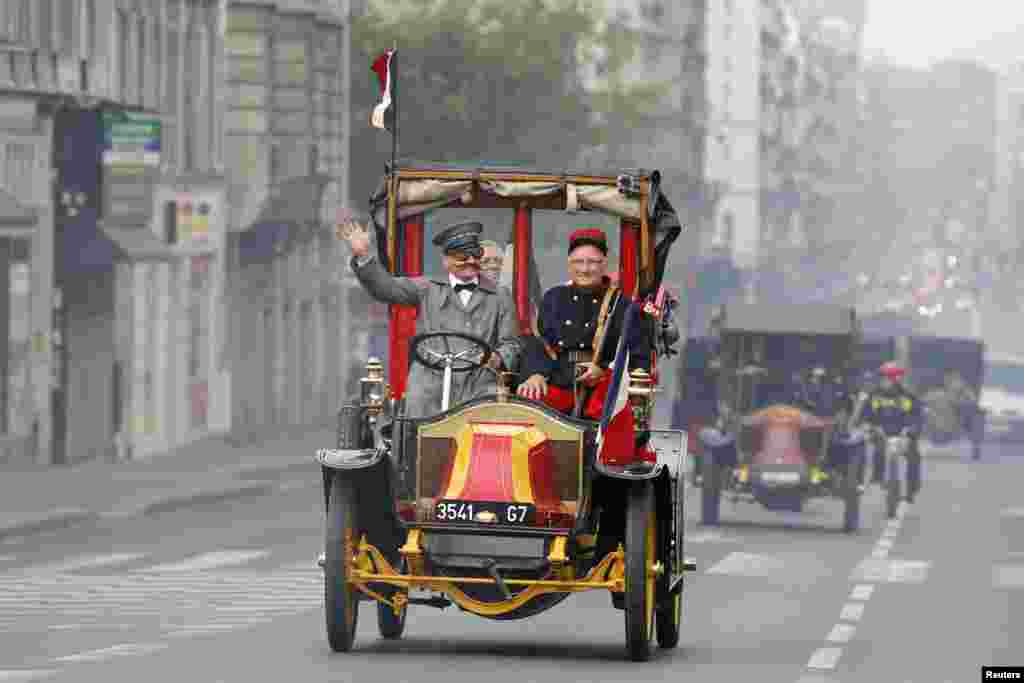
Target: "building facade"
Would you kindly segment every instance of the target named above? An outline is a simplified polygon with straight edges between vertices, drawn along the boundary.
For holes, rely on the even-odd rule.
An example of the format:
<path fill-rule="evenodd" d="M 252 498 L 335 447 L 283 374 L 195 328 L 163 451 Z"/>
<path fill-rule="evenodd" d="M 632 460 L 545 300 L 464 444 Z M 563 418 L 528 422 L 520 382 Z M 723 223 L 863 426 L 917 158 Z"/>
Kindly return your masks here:
<path fill-rule="evenodd" d="M 347 202 L 350 45 L 347 3 L 292 2 L 231 4 L 227 18 L 226 49 L 229 93 L 225 142 L 231 175 L 229 189 L 231 211 L 228 221 L 229 273 L 227 343 L 221 359 L 231 377 L 229 411 L 233 431 L 256 432 L 331 420 L 350 383 L 349 361 L 357 355 L 351 343 L 357 338 L 347 309 L 354 280 L 341 263 L 346 254 L 332 234 L 336 209 Z"/>
<path fill-rule="evenodd" d="M 253 258 L 240 256 L 240 236 L 268 223 L 287 227 L 260 265 L 278 275 L 290 269 L 309 278 L 305 289 L 320 292 L 324 280 L 341 287 L 327 265 L 314 276 L 296 263 L 314 242 L 333 254 L 324 227 L 344 197 L 347 127 L 347 8 L 336 2 L 229 2 L 225 0 L 13 0 L 0 5 L 0 284 L 7 292 L 0 338 L 4 338 L 0 457 L 34 457 L 47 464 L 104 456 L 143 457 L 164 453 L 200 437 L 237 428 L 245 416 L 233 398 L 253 389 L 240 375 L 265 376 L 264 367 L 280 367 L 275 396 L 292 395 L 287 421 L 303 423 L 334 406 L 314 407 L 322 392 L 295 408 L 304 387 L 337 375 L 327 368 L 326 338 L 340 338 L 342 296 L 335 296 L 331 332 L 319 316 L 322 333 L 313 344 L 315 325 L 294 323 L 310 311 L 308 292 L 278 307 L 273 332 L 280 339 L 286 328 L 299 334 L 268 366 L 254 364 L 238 340 L 252 328 L 247 313 L 262 325 L 264 311 L 236 305 L 248 300 Z M 248 44 L 229 44 L 228 35 L 253 27 L 253 16 L 262 17 L 268 49 L 256 56 Z M 320 185 L 316 196 L 292 195 L 290 209 L 279 200 L 312 178 Z M 319 348 L 316 366 L 303 353 L 309 347 Z"/>

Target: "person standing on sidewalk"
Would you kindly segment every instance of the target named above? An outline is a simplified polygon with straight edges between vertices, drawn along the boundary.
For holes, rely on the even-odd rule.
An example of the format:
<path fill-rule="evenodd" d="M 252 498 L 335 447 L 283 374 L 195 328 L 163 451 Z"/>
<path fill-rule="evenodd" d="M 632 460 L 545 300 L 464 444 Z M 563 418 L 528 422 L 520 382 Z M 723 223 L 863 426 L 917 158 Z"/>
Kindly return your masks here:
<path fill-rule="evenodd" d="M 346 240 L 352 252 L 351 266 L 361 285 L 373 298 L 386 303 L 418 307 L 417 334 L 454 331 L 481 338 L 489 343 L 494 351 L 488 362 L 489 369 L 482 368 L 474 372 L 454 375 L 452 382 L 452 405 L 483 395 L 496 392 L 496 371 L 513 371 L 517 369 L 521 346 L 516 320 L 516 313 L 511 292 L 480 273 L 483 251 L 479 240 L 484 227 L 478 222 L 457 223 L 440 232 L 432 242 L 442 250 L 446 276 L 440 278 L 398 277 L 391 275 L 372 253 L 368 228 L 349 218 L 337 225 L 338 237 Z M 405 416 L 422 417 L 440 413 L 442 406 L 442 373 L 415 362 L 410 369 Z"/>

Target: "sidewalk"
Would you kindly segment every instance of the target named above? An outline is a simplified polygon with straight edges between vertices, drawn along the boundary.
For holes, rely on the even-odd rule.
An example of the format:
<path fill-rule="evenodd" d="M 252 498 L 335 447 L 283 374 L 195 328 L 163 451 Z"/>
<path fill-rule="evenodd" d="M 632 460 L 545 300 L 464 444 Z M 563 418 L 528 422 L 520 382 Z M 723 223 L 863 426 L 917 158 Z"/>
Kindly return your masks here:
<path fill-rule="evenodd" d="M 128 517 L 170 510 L 200 503 L 273 492 L 278 480 L 286 475 L 320 477 L 314 457 L 316 449 L 333 447 L 336 438 L 333 428 L 314 427 L 278 433 L 264 440 L 241 444 L 224 436 L 206 438 L 165 454 L 143 459 L 115 463 L 97 460 L 71 466 L 39 466 L 29 463 L 12 463 L 0 467 L 0 538 L 33 534 L 102 518 Z"/>

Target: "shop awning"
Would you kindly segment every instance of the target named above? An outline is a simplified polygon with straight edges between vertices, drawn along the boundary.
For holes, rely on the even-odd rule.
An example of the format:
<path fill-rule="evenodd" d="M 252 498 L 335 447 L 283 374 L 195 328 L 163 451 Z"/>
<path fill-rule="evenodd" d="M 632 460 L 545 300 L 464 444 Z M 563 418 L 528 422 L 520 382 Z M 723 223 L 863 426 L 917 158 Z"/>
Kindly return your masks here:
<path fill-rule="evenodd" d="M 255 219 L 238 237 L 242 262 L 261 261 L 271 257 L 278 247 L 306 231 L 315 230 L 324 222 L 323 205 L 325 192 L 334 180 L 331 176 L 319 174 L 286 179 L 274 188 L 261 207 Z"/>
<path fill-rule="evenodd" d="M 121 254 L 131 259 L 169 260 L 175 255 L 174 250 L 154 235 L 147 226 L 128 226 L 104 224 L 101 228 L 101 232 L 114 243 Z"/>

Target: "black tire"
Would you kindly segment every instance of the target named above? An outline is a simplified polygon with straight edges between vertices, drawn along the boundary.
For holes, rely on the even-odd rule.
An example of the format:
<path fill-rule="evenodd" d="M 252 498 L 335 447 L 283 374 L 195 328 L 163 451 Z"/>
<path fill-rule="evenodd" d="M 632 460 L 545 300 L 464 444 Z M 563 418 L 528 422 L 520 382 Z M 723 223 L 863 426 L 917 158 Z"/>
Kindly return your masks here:
<path fill-rule="evenodd" d="M 843 530 L 847 533 L 853 533 L 859 530 L 860 522 L 860 508 L 861 494 L 859 488 L 863 474 L 863 468 L 861 462 L 852 461 L 847 464 L 843 485 L 844 515 Z"/>
<path fill-rule="evenodd" d="M 672 649 L 677 647 L 680 639 L 681 623 L 682 588 L 669 598 L 668 604 L 658 608 L 655 618 L 657 641 L 659 646 L 663 649 Z"/>
<path fill-rule="evenodd" d="M 358 620 L 359 595 L 357 590 L 348 582 L 349 560 L 358 537 L 355 490 L 350 481 L 342 476 L 334 474 L 330 490 L 325 538 L 325 611 L 327 636 L 331 649 L 336 652 L 349 652 L 354 643 Z"/>
<path fill-rule="evenodd" d="M 650 658 L 654 633 L 654 624 L 657 580 L 648 570 L 657 560 L 657 521 L 655 513 L 653 485 L 649 482 L 636 482 L 631 489 L 628 500 L 625 539 L 625 573 L 624 582 L 625 622 L 627 651 L 631 661 L 645 661 Z"/>
<path fill-rule="evenodd" d="M 895 457 L 889 457 L 885 483 L 886 491 L 886 500 L 887 516 L 890 520 L 896 517 L 901 496 L 901 488 L 900 465 L 899 458 Z"/>
<path fill-rule="evenodd" d="M 702 524 L 710 526 L 719 525 L 720 513 L 721 485 L 721 469 L 710 456 L 705 456 L 701 489 L 702 489 Z"/>
<path fill-rule="evenodd" d="M 397 640 L 401 638 L 404 633 L 408 610 L 408 603 L 405 604 L 397 616 L 391 606 L 377 601 L 378 623 L 379 633 L 383 639 Z M 408 598 L 408 589 L 395 587 L 387 592 L 389 598 L 402 593 Z M 405 561 L 401 565 L 403 573 L 407 573 L 405 569 Z"/>

